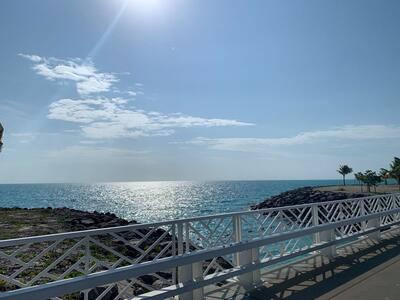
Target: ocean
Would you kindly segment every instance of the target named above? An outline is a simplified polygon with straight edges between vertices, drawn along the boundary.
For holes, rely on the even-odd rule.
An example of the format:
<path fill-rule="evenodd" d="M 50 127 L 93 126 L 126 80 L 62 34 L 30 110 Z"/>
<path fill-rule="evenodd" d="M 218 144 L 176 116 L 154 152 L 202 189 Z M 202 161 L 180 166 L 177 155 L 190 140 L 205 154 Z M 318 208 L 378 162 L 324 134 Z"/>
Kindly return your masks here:
<path fill-rule="evenodd" d="M 203 182 L 181 181 L 135 182 L 80 184 L 0 184 L 0 207 L 22 207 L 27 208 L 50 207 L 65 207 L 88 211 L 110 212 L 128 220 L 136 220 L 143 223 L 228 212 L 248 210 L 251 205 L 258 203 L 269 197 L 291 189 L 305 186 L 332 185 L 341 184 L 340 180 L 278 180 L 274 181 L 215 181 Z"/>

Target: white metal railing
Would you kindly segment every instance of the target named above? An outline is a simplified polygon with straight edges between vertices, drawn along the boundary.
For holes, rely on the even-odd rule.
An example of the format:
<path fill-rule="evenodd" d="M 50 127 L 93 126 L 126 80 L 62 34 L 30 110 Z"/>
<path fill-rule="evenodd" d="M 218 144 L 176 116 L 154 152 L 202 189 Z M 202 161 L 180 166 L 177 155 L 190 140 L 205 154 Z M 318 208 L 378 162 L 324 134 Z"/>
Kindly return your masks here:
<path fill-rule="evenodd" d="M 396 226 L 400 221 L 400 193 L 344 200 L 207 216 L 154 223 L 56 234 L 0 241 L 0 292 L 0 299 L 69 299 L 123 299 L 142 298 L 163 299 L 180 294 L 180 299 L 203 299 L 203 287 L 232 278 L 250 290 L 260 282 L 260 269 L 276 263 L 286 262 L 293 258 L 320 250 L 324 255 L 335 256 L 336 245 L 366 235 L 379 240 L 379 230 Z"/>

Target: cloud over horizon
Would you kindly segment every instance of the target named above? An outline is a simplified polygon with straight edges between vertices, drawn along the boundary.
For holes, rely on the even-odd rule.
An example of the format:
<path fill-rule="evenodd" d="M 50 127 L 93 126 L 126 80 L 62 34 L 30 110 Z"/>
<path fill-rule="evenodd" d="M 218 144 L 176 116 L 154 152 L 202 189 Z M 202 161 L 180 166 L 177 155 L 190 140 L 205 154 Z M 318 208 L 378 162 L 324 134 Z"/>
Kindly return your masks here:
<path fill-rule="evenodd" d="M 205 146 L 211 149 L 220 150 L 250 152 L 256 152 L 275 147 L 300 145 L 332 140 L 353 140 L 353 141 L 385 139 L 400 139 L 400 126 L 374 125 L 345 125 L 347 126 L 336 127 L 331 129 L 303 132 L 292 137 L 272 138 L 212 138 L 200 137 L 181 143 L 200 146 Z"/>

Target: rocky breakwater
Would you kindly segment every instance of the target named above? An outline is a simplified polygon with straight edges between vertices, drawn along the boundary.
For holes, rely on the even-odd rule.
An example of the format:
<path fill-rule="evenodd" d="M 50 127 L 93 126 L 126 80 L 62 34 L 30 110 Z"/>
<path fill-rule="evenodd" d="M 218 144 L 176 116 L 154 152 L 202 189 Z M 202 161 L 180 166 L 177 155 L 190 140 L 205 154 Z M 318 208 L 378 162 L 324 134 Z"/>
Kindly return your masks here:
<path fill-rule="evenodd" d="M 0 240 L 58 233 L 138 224 L 138 222 L 125 220 L 111 213 L 88 212 L 66 208 L 37 208 L 33 209 L 15 208 L 0 208 Z M 18 272 L 17 280 L 23 282 L 30 282 L 45 269 L 55 277 L 61 276 L 67 278 L 83 275 L 82 271 L 83 267 L 78 262 L 85 253 L 85 246 L 78 247 L 74 246 L 81 238 L 63 240 L 42 256 L 40 253 L 52 243 L 46 242 L 30 244 L 24 249 L 18 252 L 17 259 L 26 263 L 33 262 L 31 267 L 25 267 L 14 260 L 4 256 L 0 258 L 0 274 L 4 276 L 0 281 L 0 292 L 18 289 L 18 286 L 4 279 Z M 157 257 L 172 256 L 172 246 L 165 251 L 165 246 L 169 244 L 172 239 L 171 235 L 160 228 L 155 229 L 148 228 L 132 231 L 118 232 L 118 236 L 107 234 L 101 234 L 92 237 L 99 243 L 90 242 L 90 250 L 92 257 L 90 265 L 92 272 L 101 271 L 107 269 L 105 265 L 112 265 L 116 263 L 120 266 L 128 265 L 137 259 L 141 262 L 152 260 Z M 135 284 L 131 283 L 130 294 L 136 295 L 147 292 L 146 286 L 157 289 L 169 285 L 167 281 L 172 278 L 172 274 L 168 272 L 161 272 L 155 275 L 147 275 L 137 278 Z M 105 287 L 96 287 L 89 292 L 89 299 L 95 299 L 105 291 Z M 114 299 L 119 293 L 119 286 L 116 285 L 106 293 L 104 299 Z M 51 281 L 45 276 L 35 279 L 35 284 L 42 284 Z M 7 247 L 0 250 L 10 254 L 19 247 Z M 67 299 L 83 299 L 83 294 L 68 295 Z M 54 261 L 65 255 L 65 257 L 53 266 Z M 137 241 L 141 241 L 138 246 L 129 246 L 130 241 L 134 245 Z M 64 254 L 72 248 L 76 248 L 67 255 Z M 95 262 L 100 260 L 104 265 Z M 156 240 L 158 245 L 153 246 Z M 121 254 L 120 258 L 116 253 Z M 41 258 L 36 258 L 39 254 Z M 118 262 L 123 257 L 122 262 Z"/>
<path fill-rule="evenodd" d="M 288 206 L 304 204 L 315 203 L 348 199 L 355 198 L 365 197 L 367 194 L 357 193 L 348 193 L 337 191 L 321 191 L 314 187 L 301 187 L 303 188 L 294 189 L 266 199 L 260 203 L 251 207 L 252 210 L 271 208 Z"/>
<path fill-rule="evenodd" d="M 138 224 L 138 221 L 128 221 L 118 217 L 114 214 L 110 213 L 88 212 L 66 208 L 36 208 L 32 209 L 20 208 L 0 208 L 0 240 L 58 233 Z M 172 236 L 161 228 L 146 228 L 136 230 L 118 231 L 118 235 L 103 234 L 92 237 L 100 243 L 90 243 L 90 253 L 93 259 L 90 264 L 92 272 L 108 269 L 101 264 L 95 265 L 96 260 L 111 266 L 121 260 L 117 266 L 126 266 L 136 261 L 141 262 L 150 261 L 154 259 L 175 255 L 172 250 L 178 248 L 172 246 Z M 38 243 L 32 244 L 18 254 L 18 259 L 25 262 L 35 259 L 35 263 L 21 272 L 21 265 L 3 256 L 0 260 L 0 274 L 6 277 L 12 276 L 16 272 L 20 272 L 16 279 L 22 282 L 29 282 L 60 257 L 78 242 L 80 238 L 74 240 L 66 240 L 60 243 L 40 259 L 34 258 L 52 243 Z M 160 289 L 171 284 L 172 274 L 169 270 L 150 275 L 146 275 L 127 281 L 131 288 L 125 291 L 131 295 L 139 295 L 153 289 Z M 85 253 L 85 246 L 77 248 L 47 271 L 56 277 L 61 276 L 68 278 L 84 275 L 80 272 L 84 266 L 77 266 L 74 270 L 69 271 Z M 105 291 L 106 295 L 101 299 L 114 299 L 125 286 L 118 284 L 107 291 L 105 287 L 96 287 L 89 291 L 88 299 L 95 299 Z M 0 292 L 17 289 L 18 286 L 0 278 Z M 231 264 L 222 258 L 218 258 L 218 263 L 224 268 L 230 268 Z M 84 299 L 84 295 L 77 293 L 72 295 L 68 295 L 66 299 Z M 43 284 L 50 281 L 44 277 L 35 280 L 35 284 Z M 0 251 L 7 251 L 12 254 L 17 248 L 9 249 L 0 248 Z M 209 261 L 204 263 L 204 269 L 208 267 Z M 195 250 L 194 246 L 190 244 L 190 249 Z M 121 258 L 114 254 L 122 254 Z"/>

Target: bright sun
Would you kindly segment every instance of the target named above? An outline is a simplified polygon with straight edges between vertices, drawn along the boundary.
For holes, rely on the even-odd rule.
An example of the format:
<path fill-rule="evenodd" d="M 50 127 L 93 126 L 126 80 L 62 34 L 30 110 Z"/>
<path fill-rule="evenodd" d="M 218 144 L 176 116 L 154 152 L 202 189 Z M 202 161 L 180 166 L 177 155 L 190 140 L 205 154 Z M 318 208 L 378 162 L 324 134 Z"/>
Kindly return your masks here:
<path fill-rule="evenodd" d="M 129 9 L 141 14 L 145 14 L 149 15 L 154 14 L 158 14 L 165 10 L 165 3 L 169 1 L 161 0 L 129 0 L 127 5 Z"/>

